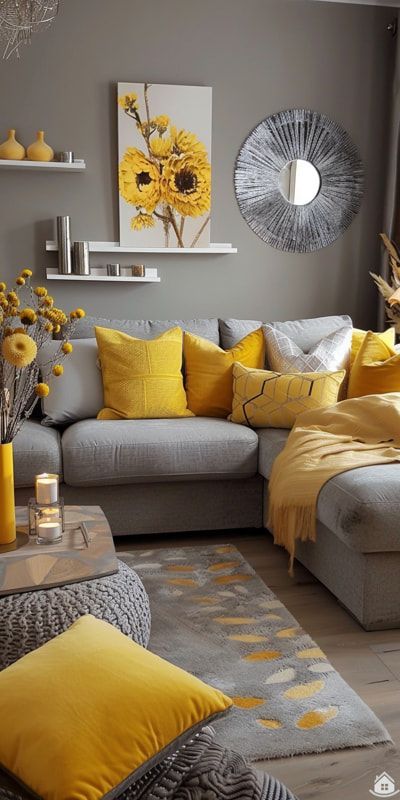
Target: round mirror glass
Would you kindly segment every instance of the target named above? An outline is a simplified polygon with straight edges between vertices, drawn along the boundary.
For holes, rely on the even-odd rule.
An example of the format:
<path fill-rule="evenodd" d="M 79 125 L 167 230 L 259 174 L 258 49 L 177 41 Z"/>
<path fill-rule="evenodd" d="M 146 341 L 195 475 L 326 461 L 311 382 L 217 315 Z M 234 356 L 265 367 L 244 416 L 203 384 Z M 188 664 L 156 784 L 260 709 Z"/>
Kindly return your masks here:
<path fill-rule="evenodd" d="M 297 159 L 287 163 L 282 169 L 279 176 L 279 187 L 282 195 L 288 202 L 294 205 L 305 205 L 311 202 L 318 194 L 321 184 L 321 179 L 319 171 L 315 168 L 311 162 L 301 159 Z"/>

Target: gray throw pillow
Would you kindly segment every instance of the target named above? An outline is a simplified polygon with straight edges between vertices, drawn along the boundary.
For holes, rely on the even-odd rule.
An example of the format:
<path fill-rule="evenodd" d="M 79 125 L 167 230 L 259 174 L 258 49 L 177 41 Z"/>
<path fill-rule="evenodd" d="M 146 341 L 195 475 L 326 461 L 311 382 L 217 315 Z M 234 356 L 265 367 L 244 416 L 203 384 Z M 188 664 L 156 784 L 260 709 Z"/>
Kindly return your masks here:
<path fill-rule="evenodd" d="M 343 327 L 323 338 L 306 353 L 296 344 L 294 340 L 283 332 L 267 324 L 263 328 L 266 344 L 266 358 L 268 366 L 274 371 L 280 373 L 337 371 L 343 369 L 347 370 L 349 366 L 352 335 L 352 328 L 348 326 Z"/>
<path fill-rule="evenodd" d="M 103 389 L 101 372 L 97 364 L 98 352 L 96 338 L 76 339 L 72 342 L 73 346 L 73 352 L 62 360 L 64 374 L 60 377 L 51 377 L 49 381 L 50 389 L 50 394 L 42 400 L 42 410 L 44 417 L 41 423 L 48 426 L 55 425 L 66 425 L 83 419 L 94 418 L 103 406 Z M 38 354 L 39 365 L 45 375 L 46 363 L 59 352 L 61 343 L 57 341 L 49 341 L 40 350 Z"/>

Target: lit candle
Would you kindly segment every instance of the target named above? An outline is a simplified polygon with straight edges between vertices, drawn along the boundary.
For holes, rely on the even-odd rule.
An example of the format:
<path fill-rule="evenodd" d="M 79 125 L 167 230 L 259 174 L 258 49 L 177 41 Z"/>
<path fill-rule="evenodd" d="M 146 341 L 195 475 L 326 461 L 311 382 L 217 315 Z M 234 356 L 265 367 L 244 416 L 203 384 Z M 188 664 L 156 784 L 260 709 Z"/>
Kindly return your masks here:
<path fill-rule="evenodd" d="M 45 473 L 44 474 L 36 476 L 35 492 L 36 496 L 36 502 L 40 505 L 58 502 L 58 476 Z"/>
<path fill-rule="evenodd" d="M 38 539 L 42 542 L 48 541 L 49 543 L 60 539 L 62 535 L 62 527 L 60 522 L 50 521 L 44 522 L 39 522 L 37 526 L 37 533 Z"/>

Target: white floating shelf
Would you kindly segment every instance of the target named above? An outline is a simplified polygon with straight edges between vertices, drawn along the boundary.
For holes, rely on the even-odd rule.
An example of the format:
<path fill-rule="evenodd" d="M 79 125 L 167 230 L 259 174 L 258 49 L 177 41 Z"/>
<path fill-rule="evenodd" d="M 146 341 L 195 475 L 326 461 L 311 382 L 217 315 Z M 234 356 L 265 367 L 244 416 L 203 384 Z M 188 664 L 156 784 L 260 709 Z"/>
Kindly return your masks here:
<path fill-rule="evenodd" d="M 0 168 L 10 169 L 14 169 L 14 168 L 34 171 L 47 170 L 51 172 L 71 172 L 73 173 L 85 171 L 86 165 L 84 161 L 76 161 L 72 163 L 67 163 L 55 161 L 45 162 L 25 160 L 16 160 L 0 159 Z"/>
<path fill-rule="evenodd" d="M 237 253 L 237 249 L 230 244 L 210 244 L 210 246 L 205 248 L 152 248 L 128 247 L 120 246 L 118 242 L 95 242 L 91 241 L 89 244 L 89 252 L 96 253 L 115 253 L 119 254 L 128 253 L 138 253 L 167 254 L 171 255 L 180 254 L 199 254 L 232 254 Z M 53 252 L 58 251 L 58 245 L 56 241 L 46 241 L 46 251 Z"/>
<path fill-rule="evenodd" d="M 112 282 L 116 283 L 120 282 L 141 283 L 159 283 L 161 279 L 153 276 L 135 277 L 130 275 L 110 276 L 104 273 L 100 273 L 87 275 L 83 275 L 71 274 L 67 275 L 58 273 L 58 270 L 53 268 L 46 268 L 46 276 L 48 280 L 80 281 L 103 282 Z"/>

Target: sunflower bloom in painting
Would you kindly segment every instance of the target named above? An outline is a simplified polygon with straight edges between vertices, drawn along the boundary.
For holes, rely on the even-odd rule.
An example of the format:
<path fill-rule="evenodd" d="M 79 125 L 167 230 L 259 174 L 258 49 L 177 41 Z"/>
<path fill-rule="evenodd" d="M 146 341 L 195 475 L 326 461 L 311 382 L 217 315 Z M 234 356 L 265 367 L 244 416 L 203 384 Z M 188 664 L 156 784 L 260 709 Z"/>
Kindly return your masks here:
<path fill-rule="evenodd" d="M 155 223 L 153 216 L 141 212 L 131 219 L 131 229 L 139 231 L 148 228 L 154 227 Z"/>
<path fill-rule="evenodd" d="M 171 126 L 170 130 L 171 132 L 171 137 L 174 143 L 174 152 L 179 155 L 184 153 L 203 154 L 206 158 L 207 154 L 207 150 L 205 146 L 198 138 L 195 134 L 190 131 L 182 129 L 178 130 L 175 126 Z"/>
<path fill-rule="evenodd" d="M 165 138 L 159 137 L 153 137 L 150 142 L 150 146 L 151 152 L 155 157 L 162 159 L 167 157 L 172 154 L 173 146 L 173 140 L 169 137 Z"/>
<path fill-rule="evenodd" d="M 124 157 L 120 164 L 119 173 L 119 187 L 121 196 L 129 203 L 138 207 L 144 208 L 147 212 L 152 213 L 156 207 L 160 199 L 161 192 L 160 181 L 160 172 L 158 166 L 145 156 L 143 152 L 135 148 L 128 148 L 125 153 Z"/>
<path fill-rule="evenodd" d="M 183 216 L 197 217 L 203 214 L 210 209 L 211 189 L 211 166 L 206 156 L 191 152 L 180 156 L 171 156 L 164 165 L 162 176 L 162 199 L 173 206 Z"/>

